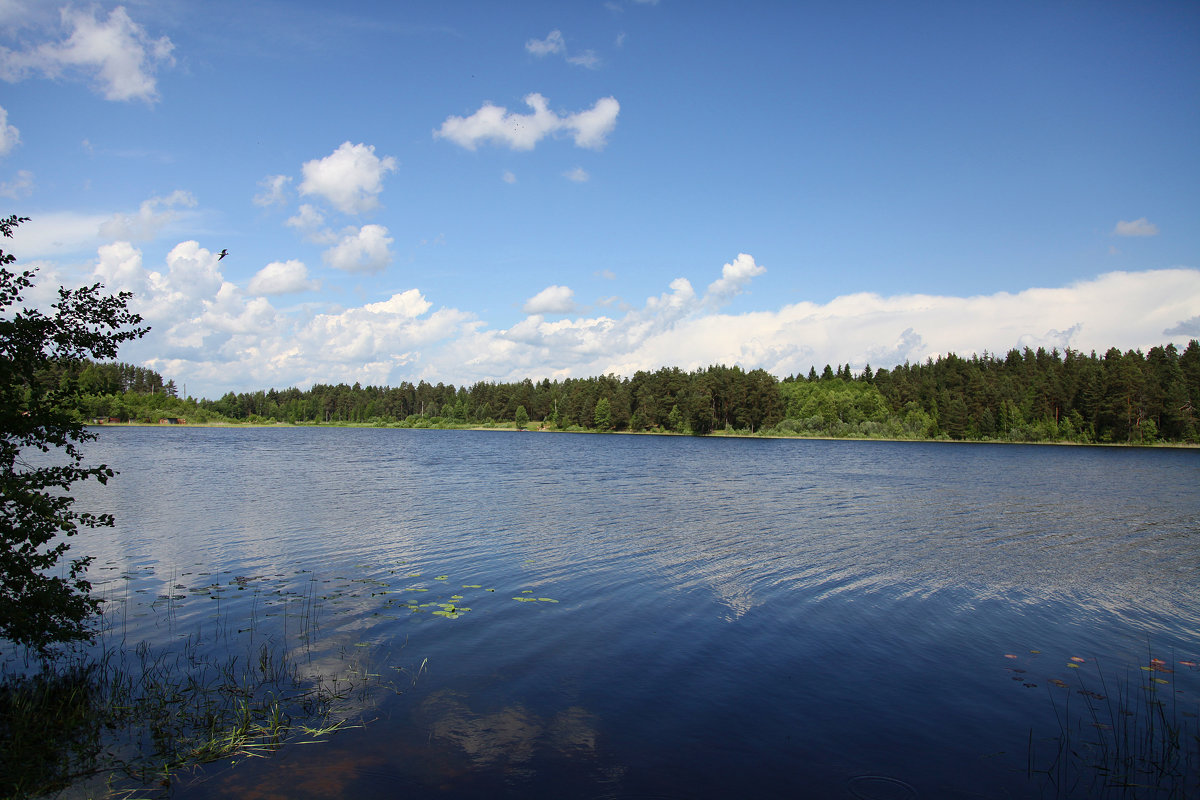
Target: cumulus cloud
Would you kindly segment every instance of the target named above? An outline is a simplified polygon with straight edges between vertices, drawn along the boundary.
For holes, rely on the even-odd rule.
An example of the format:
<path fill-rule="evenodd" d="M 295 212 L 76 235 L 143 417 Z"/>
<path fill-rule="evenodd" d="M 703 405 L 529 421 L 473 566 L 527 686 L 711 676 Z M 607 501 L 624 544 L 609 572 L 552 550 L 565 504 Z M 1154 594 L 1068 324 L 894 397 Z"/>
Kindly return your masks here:
<path fill-rule="evenodd" d="M 569 287 L 557 285 L 547 287 L 524 303 L 523 311 L 528 314 L 544 314 L 548 313 L 563 314 L 573 311 L 575 307 L 574 300 L 574 292 Z"/>
<path fill-rule="evenodd" d="M 539 57 L 543 57 L 547 55 L 565 53 L 566 51 L 565 39 L 560 31 L 556 29 L 551 31 L 544 40 L 531 39 L 526 42 L 525 47 L 528 52 Z"/>
<path fill-rule="evenodd" d="M 572 136 L 577 147 L 601 150 L 607 142 L 607 137 L 615 128 L 620 106 L 615 98 L 609 97 L 598 99 L 591 109 L 564 115 L 549 110 L 547 99 L 538 93 L 531 93 L 524 98 L 524 103 L 532 109 L 532 114 L 511 113 L 505 108 L 488 102 L 469 117 L 450 116 L 434 134 L 435 138 L 445 138 L 469 150 L 475 150 L 482 143 L 493 142 L 517 150 L 531 150 L 545 137 L 564 132 Z"/>
<path fill-rule="evenodd" d="M 396 169 L 396 160 L 391 157 L 380 158 L 375 155 L 375 147 L 360 143 L 353 145 L 347 140 L 329 156 L 304 163 L 302 169 L 304 179 L 299 188 L 300 195 L 315 195 L 323 198 L 340 211 L 347 214 L 357 214 L 377 207 L 384 176 Z"/>
<path fill-rule="evenodd" d="M 294 259 L 283 262 L 271 262 L 253 276 L 247 286 L 247 292 L 256 295 L 276 295 L 317 290 L 320 286 L 318 281 L 309 280 L 307 268 L 303 262 Z"/>
<path fill-rule="evenodd" d="M 120 101 L 141 100 L 153 103 L 158 97 L 155 73 L 162 66 L 172 66 L 174 45 L 168 37 L 151 38 L 144 29 L 130 18 L 124 7 L 118 6 L 109 13 L 107 20 L 97 20 L 97 9 L 78 10 L 66 5 L 60 12 L 61 26 L 68 34 L 62 41 L 46 42 L 18 51 L 0 47 L 0 78 L 13 83 L 36 73 L 53 79 L 78 74 L 90 79 L 106 99 Z"/>
<path fill-rule="evenodd" d="M 195 197 L 187 191 L 178 190 L 167 196 L 157 196 L 144 201 L 136 214 L 116 213 L 100 226 L 99 232 L 102 237 L 116 239 L 148 240 L 153 238 L 165 226 L 179 218 L 178 207 L 191 208 L 197 205 Z"/>
<path fill-rule="evenodd" d="M 147 276 L 142 267 L 142 253 L 130 243 L 122 241 L 103 245 L 98 250 L 99 258 L 94 271 L 95 278 L 111 289 L 144 292 L 147 285 Z"/>
<path fill-rule="evenodd" d="M 268 290 L 308 280 L 299 262 L 287 262 L 259 272 L 245 292 L 222 276 L 216 255 L 192 241 L 178 244 L 160 265 L 148 270 L 138 249 L 124 240 L 100 246 L 94 276 L 113 290 L 134 290 L 134 307 L 154 329 L 124 354 L 156 368 L 204 396 L 215 397 L 227 392 L 344 381 L 383 384 L 422 379 L 468 385 L 476 381 L 620 374 L 671 366 L 689 370 L 717 363 L 764 369 L 780 377 L 827 364 L 886 367 L 945 354 L 1000 353 L 1021 346 L 1103 351 L 1111 346 L 1143 349 L 1170 341 L 1180 345 L 1200 332 L 1200 269 L 1170 269 L 1140 272 L 1112 272 L 1066 286 L 973 296 L 848 294 L 823 303 L 800 302 L 740 313 L 722 312 L 717 301 L 735 296 L 765 272 L 747 253 L 726 264 L 702 294 L 683 275 L 639 304 L 613 304 L 603 313 L 582 313 L 570 288 L 549 285 L 524 302 L 525 317 L 505 328 L 494 328 L 469 311 L 435 306 L 419 289 L 409 288 L 349 309 L 303 305 L 281 311 L 264 296 Z"/>
<path fill-rule="evenodd" d="M 7 110 L 0 106 L 0 156 L 6 155 L 13 150 L 20 141 L 19 129 L 7 123 Z"/>
<path fill-rule="evenodd" d="M 295 215 L 286 220 L 285 225 L 294 229 L 307 240 L 320 244 L 330 244 L 337 241 L 337 234 L 325 226 L 325 217 L 318 209 L 310 204 L 302 204 Z"/>
<path fill-rule="evenodd" d="M 7 197 L 13 199 L 19 199 L 27 196 L 32 193 L 33 183 L 33 173 L 28 170 L 18 170 L 13 180 L 9 181 L 0 182 L 0 196 Z"/>
<path fill-rule="evenodd" d="M 741 252 L 733 262 L 724 265 L 722 271 L 722 277 L 710 284 L 706 291 L 705 300 L 707 304 L 713 307 L 721 307 L 745 290 L 751 279 L 766 272 L 765 268 L 755 263 L 754 257 Z"/>
<path fill-rule="evenodd" d="M 588 181 L 590 177 L 589 173 L 581 167 L 576 167 L 562 174 L 570 181 L 580 183 Z"/>
<path fill-rule="evenodd" d="M 392 256 L 389 247 L 394 241 L 388 235 L 388 229 L 381 225 L 370 224 L 357 228 L 348 228 L 342 235 L 338 243 L 323 253 L 324 261 L 338 270 L 354 273 L 371 273 L 381 271 L 391 262 Z"/>
<path fill-rule="evenodd" d="M 1150 222 L 1144 217 L 1130 221 L 1118 221 L 1113 231 L 1114 235 L 1129 237 L 1146 237 L 1158 235 L 1159 231 L 1158 226 Z"/>
<path fill-rule="evenodd" d="M 275 205 L 283 205 L 286 201 L 286 187 L 292 180 L 290 176 L 282 175 L 269 175 L 257 182 L 262 191 L 252 198 L 254 204 L 265 207 Z"/>
<path fill-rule="evenodd" d="M 214 297 L 224 282 L 218 267 L 218 256 L 194 241 L 181 242 L 171 249 L 166 258 L 165 270 L 148 270 L 143 267 L 141 251 L 125 240 L 98 247 L 99 258 L 94 269 L 94 277 L 113 291 L 123 290 L 135 293 L 130 307 L 152 321 L 165 321 L 169 324 L 168 341 L 174 336 L 170 332 L 181 326 L 190 325 Z"/>
<path fill-rule="evenodd" d="M 517 177 L 513 172 L 509 171 L 505 171 L 502 175 L 502 180 L 507 183 L 511 184 L 515 184 L 517 181 Z"/>

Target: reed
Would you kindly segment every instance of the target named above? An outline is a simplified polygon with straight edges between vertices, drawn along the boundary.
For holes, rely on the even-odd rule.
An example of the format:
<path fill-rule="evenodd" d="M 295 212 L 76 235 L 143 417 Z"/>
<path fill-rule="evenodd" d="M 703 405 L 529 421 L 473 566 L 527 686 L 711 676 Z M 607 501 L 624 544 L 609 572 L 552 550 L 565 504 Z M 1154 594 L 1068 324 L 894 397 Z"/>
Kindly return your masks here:
<path fill-rule="evenodd" d="M 1200 798 L 1200 701 L 1177 683 L 1175 670 L 1180 664 L 1151 656 L 1146 665 L 1107 676 L 1094 658 L 1088 668 L 1075 669 L 1076 687 L 1061 681 L 1052 682 L 1049 695 L 1059 729 L 1050 754 L 1038 751 L 1031 729 L 1027 760 L 1029 776 L 1043 778 L 1055 798 Z"/>
<path fill-rule="evenodd" d="M 146 642 L 126 647 L 125 610 L 108 616 L 110 622 L 91 651 L 76 651 L 19 668 L 10 663 L 0 666 L 0 797 L 32 799 L 71 789 L 93 796 L 123 797 L 161 793 L 185 777 L 200 777 L 199 767 L 209 762 L 268 756 L 288 744 L 320 742 L 337 732 L 366 724 L 368 712 L 383 694 L 401 691 L 397 683 L 407 670 L 375 667 L 373 647 L 340 648 L 335 666 L 316 673 L 310 659 L 320 608 L 311 579 L 298 604 L 300 623 L 292 636 L 300 643 L 294 647 L 259 632 L 255 599 L 241 628 L 218 613 L 218 621 L 159 647 Z M 159 611 L 173 632 L 175 605 L 169 597 Z"/>

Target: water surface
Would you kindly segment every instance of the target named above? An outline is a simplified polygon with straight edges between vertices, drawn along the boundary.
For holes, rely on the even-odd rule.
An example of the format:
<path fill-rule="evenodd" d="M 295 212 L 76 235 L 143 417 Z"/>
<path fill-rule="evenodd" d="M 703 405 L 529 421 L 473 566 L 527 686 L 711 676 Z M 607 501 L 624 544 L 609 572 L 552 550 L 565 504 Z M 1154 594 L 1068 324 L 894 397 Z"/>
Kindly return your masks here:
<path fill-rule="evenodd" d="M 331 650 L 365 643 L 399 663 L 427 665 L 416 685 L 382 703 L 368 727 L 231 768 L 217 764 L 179 796 L 307 797 L 1039 797 L 1064 793 L 1027 773 L 1031 737 L 1041 746 L 1060 733 L 1054 706 L 1071 695 L 1050 681 L 1078 682 L 1071 657 L 1110 666 L 1137 681 L 1151 651 L 1174 663 L 1200 656 L 1200 452 L 1190 450 L 352 429 L 108 429 L 87 452 L 121 471 L 107 487 L 87 487 L 80 502 L 117 515 L 117 529 L 79 537 L 76 550 L 94 555 L 97 584 L 116 598 L 173 596 L 172 632 L 205 623 L 214 605 L 177 587 L 309 581 L 331 598 L 320 611 L 321 638 Z M 396 598 L 461 596 L 458 619 L 409 612 Z M 127 639 L 165 637 L 160 616 L 132 614 L 122 622 Z M 1196 674 L 1181 665 L 1173 676 L 1175 700 L 1196 711 Z M 224 607 L 239 614 L 235 591 Z"/>

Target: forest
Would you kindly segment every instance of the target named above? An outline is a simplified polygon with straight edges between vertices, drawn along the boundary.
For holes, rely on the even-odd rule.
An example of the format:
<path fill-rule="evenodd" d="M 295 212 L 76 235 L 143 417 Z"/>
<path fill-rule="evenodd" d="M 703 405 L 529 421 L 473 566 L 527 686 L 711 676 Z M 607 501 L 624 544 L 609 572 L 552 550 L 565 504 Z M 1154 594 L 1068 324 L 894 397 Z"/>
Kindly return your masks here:
<path fill-rule="evenodd" d="M 986 353 L 965 358 L 949 354 L 922 363 L 855 372 L 847 365 L 778 378 L 762 370 L 718 365 L 687 372 L 672 366 L 620 378 L 616 375 L 509 383 L 478 382 L 470 386 L 403 382 L 398 386 L 327 385 L 227 394 L 216 400 L 179 397 L 175 383 L 148 369 L 127 364 L 82 362 L 55 365 L 44 378 L 77 387 L 75 411 L 87 422 L 155 422 L 169 418 L 193 424 L 217 423 L 352 424 L 405 427 L 514 427 L 560 430 L 908 439 L 1149 444 L 1198 442 L 1200 432 L 1195 410 L 1200 406 L 1200 343 L 1192 339 L 1181 353 L 1173 344 L 1123 352 L 1113 347 L 1102 355 L 1071 350 L 1013 349 L 1002 357 Z"/>

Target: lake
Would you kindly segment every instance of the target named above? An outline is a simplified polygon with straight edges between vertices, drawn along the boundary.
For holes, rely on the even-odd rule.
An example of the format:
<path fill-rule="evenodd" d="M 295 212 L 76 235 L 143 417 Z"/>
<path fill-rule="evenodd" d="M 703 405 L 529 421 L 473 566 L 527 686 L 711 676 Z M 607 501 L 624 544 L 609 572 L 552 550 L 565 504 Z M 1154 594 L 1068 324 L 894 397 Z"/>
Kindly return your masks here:
<path fill-rule="evenodd" d="M 372 701 L 369 723 L 318 744 L 288 747 L 269 758 L 214 765 L 173 789 L 179 797 L 714 798 L 720 797 L 955 798 L 1155 796 L 1108 787 L 1097 765 L 1105 723 L 1078 719 L 1090 696 L 1161 697 L 1174 718 L 1195 727 L 1200 678 L 1200 454 L 1199 450 L 322 428 L 220 429 L 103 428 L 86 452 L 121 472 L 109 485 L 79 491 L 84 508 L 114 512 L 117 528 L 79 536 L 72 552 L 92 554 L 96 589 L 123 606 L 121 636 L 166 642 L 219 616 L 256 615 L 259 637 L 297 618 L 270 606 L 287 588 L 320 604 L 316 663 L 359 647 L 404 670 L 403 692 Z M 1052 763 L 1067 732 L 1078 755 Z M 1196 789 L 1195 743 L 1187 742 L 1191 784 Z"/>

